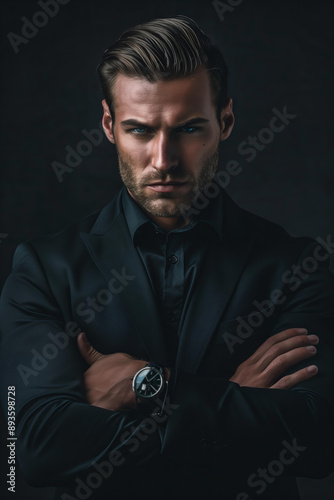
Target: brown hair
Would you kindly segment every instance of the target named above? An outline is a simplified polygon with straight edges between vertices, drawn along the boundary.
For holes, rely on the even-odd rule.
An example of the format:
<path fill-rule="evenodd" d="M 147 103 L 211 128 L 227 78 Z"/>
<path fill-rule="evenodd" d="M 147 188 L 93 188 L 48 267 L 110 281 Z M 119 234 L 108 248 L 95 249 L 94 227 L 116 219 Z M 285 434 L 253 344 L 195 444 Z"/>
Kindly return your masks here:
<path fill-rule="evenodd" d="M 104 52 L 103 57 L 97 68 L 102 86 L 102 90 L 114 122 L 113 89 L 116 77 L 120 73 L 127 76 L 142 77 L 153 83 L 158 81 L 175 79 L 188 76 L 203 68 L 208 70 L 210 77 L 214 103 L 217 109 L 217 117 L 220 122 L 220 112 L 227 99 L 227 82 L 228 70 L 221 52 L 214 46 L 209 38 L 204 34 L 193 20 L 184 16 L 156 19 L 129 29 L 122 34 L 119 40 L 115 42 Z"/>

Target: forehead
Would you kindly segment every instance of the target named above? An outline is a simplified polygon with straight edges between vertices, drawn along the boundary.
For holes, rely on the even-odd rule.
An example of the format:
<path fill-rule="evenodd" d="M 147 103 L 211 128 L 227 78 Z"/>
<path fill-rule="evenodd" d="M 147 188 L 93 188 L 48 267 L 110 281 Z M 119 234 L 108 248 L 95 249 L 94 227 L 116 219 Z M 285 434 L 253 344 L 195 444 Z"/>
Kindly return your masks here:
<path fill-rule="evenodd" d="M 214 110 L 214 106 L 210 79 L 206 70 L 203 70 L 190 76 L 168 81 L 160 81 L 152 83 L 144 78 L 131 77 L 121 74 L 117 75 L 113 91 L 114 108 L 117 119 L 123 120 L 134 116 L 149 119 L 157 118 L 160 114 L 171 118 L 180 119 L 187 118 L 190 114 L 201 115 L 206 115 Z"/>

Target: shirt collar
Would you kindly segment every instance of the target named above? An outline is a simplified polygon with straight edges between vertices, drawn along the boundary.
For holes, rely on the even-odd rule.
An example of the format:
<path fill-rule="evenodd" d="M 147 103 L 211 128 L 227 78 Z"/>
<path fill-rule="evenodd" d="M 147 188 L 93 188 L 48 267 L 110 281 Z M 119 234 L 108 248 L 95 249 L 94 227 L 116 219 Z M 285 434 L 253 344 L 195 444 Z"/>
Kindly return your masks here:
<path fill-rule="evenodd" d="M 203 208 L 194 209 L 194 215 L 188 225 L 181 228 L 175 231 L 182 232 L 187 231 L 201 222 L 212 227 L 222 241 L 223 211 L 223 192 L 221 188 L 215 197 L 210 199 L 203 195 L 201 202 L 198 206 Z M 129 194 L 125 186 L 124 185 L 122 196 L 122 204 L 125 216 L 129 229 L 131 237 L 133 241 L 136 233 L 139 228 L 144 225 L 150 223 L 159 231 L 164 231 L 157 225 L 153 221 L 133 199 Z"/>

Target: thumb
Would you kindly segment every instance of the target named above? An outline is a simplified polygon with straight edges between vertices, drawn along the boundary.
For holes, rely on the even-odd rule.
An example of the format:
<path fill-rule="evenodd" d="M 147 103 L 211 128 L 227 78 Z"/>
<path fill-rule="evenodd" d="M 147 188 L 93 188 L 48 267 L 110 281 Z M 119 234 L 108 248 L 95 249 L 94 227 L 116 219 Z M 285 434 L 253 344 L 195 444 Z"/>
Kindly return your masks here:
<path fill-rule="evenodd" d="M 78 336 L 77 341 L 79 350 L 82 356 L 89 365 L 90 365 L 94 364 L 97 360 L 104 356 L 104 355 L 93 348 L 86 335 L 83 331 Z"/>

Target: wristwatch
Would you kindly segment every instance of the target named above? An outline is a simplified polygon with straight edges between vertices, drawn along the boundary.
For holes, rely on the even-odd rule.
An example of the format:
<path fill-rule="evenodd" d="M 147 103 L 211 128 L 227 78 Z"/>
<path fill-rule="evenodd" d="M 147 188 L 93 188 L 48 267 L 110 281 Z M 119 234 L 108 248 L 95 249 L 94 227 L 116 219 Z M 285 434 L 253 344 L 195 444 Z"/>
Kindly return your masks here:
<path fill-rule="evenodd" d="M 167 384 L 164 373 L 164 368 L 161 366 L 153 362 L 150 362 L 143 368 L 138 371 L 133 378 L 132 384 L 132 388 L 134 392 L 136 397 L 136 402 L 139 397 L 143 402 L 149 402 L 155 400 L 164 390 Z"/>

